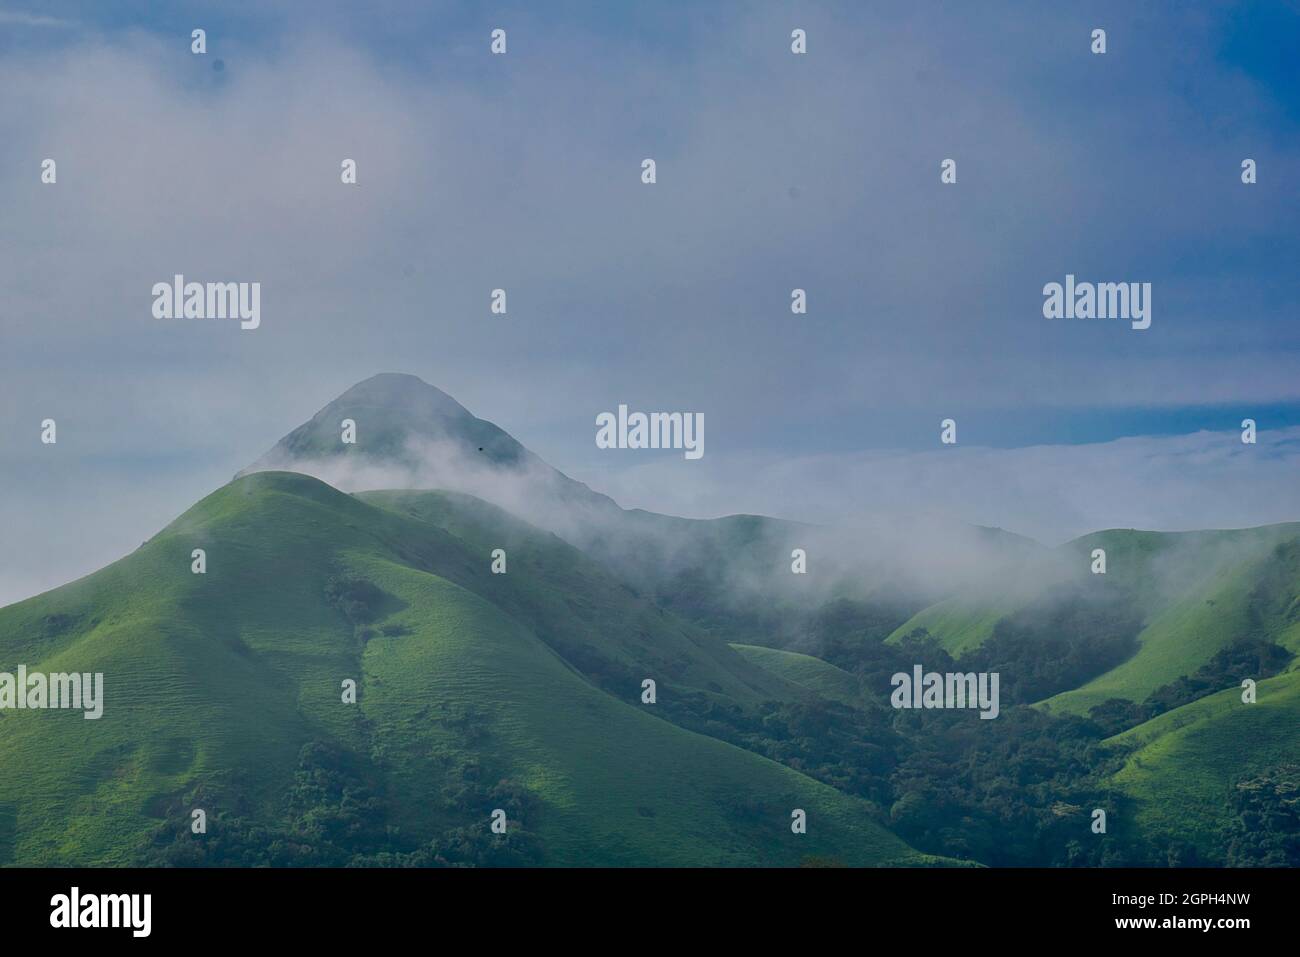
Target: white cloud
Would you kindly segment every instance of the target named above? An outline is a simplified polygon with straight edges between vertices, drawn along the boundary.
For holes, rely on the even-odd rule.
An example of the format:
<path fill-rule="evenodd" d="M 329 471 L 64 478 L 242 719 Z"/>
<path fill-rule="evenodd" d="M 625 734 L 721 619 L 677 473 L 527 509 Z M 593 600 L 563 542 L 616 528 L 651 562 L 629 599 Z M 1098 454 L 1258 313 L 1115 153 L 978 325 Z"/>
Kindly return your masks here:
<path fill-rule="evenodd" d="M 1103 528 L 1138 528 L 1167 531 L 1250 526 L 1300 520 L 1300 428 L 1260 432 L 1258 445 L 1242 445 L 1239 432 L 1207 432 L 1165 437 L 1131 437 L 1103 443 L 1000 449 L 958 446 L 923 452 L 876 451 L 761 459 L 711 454 L 693 464 L 662 458 L 643 465 L 625 466 L 612 460 L 608 470 L 582 470 L 573 475 L 624 504 L 698 518 L 748 512 L 825 524 L 923 521 L 954 521 L 1001 527 L 1051 545 Z"/>
<path fill-rule="evenodd" d="M 38 28 L 68 29 L 78 26 L 76 21 L 45 15 L 16 11 L 0 10 L 0 25 L 7 25 Z"/>

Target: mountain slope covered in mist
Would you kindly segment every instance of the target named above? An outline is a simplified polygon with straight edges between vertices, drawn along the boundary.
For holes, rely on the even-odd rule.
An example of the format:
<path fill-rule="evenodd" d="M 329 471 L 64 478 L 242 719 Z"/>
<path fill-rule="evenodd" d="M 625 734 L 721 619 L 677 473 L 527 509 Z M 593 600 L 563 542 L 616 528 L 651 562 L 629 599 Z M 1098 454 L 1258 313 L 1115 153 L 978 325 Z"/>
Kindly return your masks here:
<path fill-rule="evenodd" d="M 961 589 L 1016 576 L 1016 570 L 1045 550 L 1035 542 L 999 529 L 949 524 L 924 531 L 911 523 L 865 535 L 862 530 L 821 527 L 767 516 L 739 514 L 713 519 L 691 519 L 626 508 L 548 465 L 495 424 L 477 418 L 443 391 L 411 375 L 384 373 L 353 386 L 283 438 L 241 475 L 267 468 L 304 472 L 348 492 L 388 489 L 435 489 L 473 494 L 567 540 L 639 594 L 726 639 L 819 652 L 809 609 L 839 598 L 869 607 L 882 637 L 929 603 Z M 792 552 L 798 548 L 808 556 L 809 574 L 791 575 Z M 343 421 L 355 423 L 355 443 L 341 441 Z"/>
<path fill-rule="evenodd" d="M 895 643 L 907 634 L 925 633 L 954 655 L 980 648 L 993 637 L 1013 629 L 1019 618 L 1036 611 L 1060 609 L 1083 594 L 1107 592 L 1109 607 L 1124 607 L 1137 624 L 1130 654 L 1082 684 L 1049 697 L 1047 707 L 1080 715 L 1113 698 L 1138 702 L 1175 679 L 1190 674 L 1232 643 L 1251 639 L 1271 642 L 1300 653 L 1300 524 L 1292 523 L 1250 529 L 1173 533 L 1120 530 L 1093 533 L 1054 549 L 1031 567 L 993 587 L 970 590 L 927 607 L 894 631 L 888 640 Z M 1107 560 L 1104 576 L 1092 573 L 1094 550 L 1103 549 Z"/>
<path fill-rule="evenodd" d="M 616 509 L 614 502 L 554 469 L 495 424 L 476 417 L 447 394 L 414 376 L 383 372 L 354 385 L 281 440 L 238 476 L 262 470 L 292 470 L 312 474 L 345 491 L 381 488 L 435 488 L 493 493 L 514 505 L 516 497 L 534 508 L 552 507 L 584 508 L 602 512 Z M 343 421 L 355 424 L 355 442 L 342 442 Z"/>

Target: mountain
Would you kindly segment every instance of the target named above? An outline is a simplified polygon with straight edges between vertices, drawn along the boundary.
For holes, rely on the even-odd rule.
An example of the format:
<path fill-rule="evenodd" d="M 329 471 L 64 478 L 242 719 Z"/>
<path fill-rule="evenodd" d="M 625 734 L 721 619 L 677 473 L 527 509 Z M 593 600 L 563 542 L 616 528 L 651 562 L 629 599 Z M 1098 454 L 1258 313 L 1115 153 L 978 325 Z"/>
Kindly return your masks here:
<path fill-rule="evenodd" d="M 763 516 L 740 514 L 702 521 L 625 508 L 550 466 L 496 425 L 478 418 L 442 391 L 414 376 L 387 372 L 359 382 L 283 438 L 239 475 L 270 469 L 307 473 L 345 491 L 392 489 L 435 489 L 472 494 L 559 536 L 602 565 L 637 593 L 727 640 L 820 652 L 809 610 L 836 600 L 853 601 L 876 620 L 870 638 L 880 638 L 938 597 L 964 585 L 973 587 L 1027 562 L 1043 550 L 1037 543 L 998 529 L 948 525 L 925 532 L 909 525 L 872 532 L 827 528 Z M 809 574 L 790 573 L 795 548 L 809 556 Z M 355 442 L 342 441 L 344 420 L 355 423 Z M 921 543 L 926 536 L 942 540 L 940 549 Z"/>
<path fill-rule="evenodd" d="M 693 595 L 729 604 L 736 580 L 745 577 L 773 578 L 770 567 L 755 572 L 751 557 L 770 538 L 774 557 L 792 535 L 790 523 L 754 516 L 735 516 L 716 521 L 681 519 L 639 510 L 626 510 L 544 462 L 498 426 L 476 417 L 441 390 L 414 376 L 385 372 L 358 383 L 292 431 L 239 475 L 266 470 L 288 470 L 313 475 L 341 490 L 428 489 L 467 493 L 498 506 L 562 537 L 614 571 L 631 588 L 679 597 L 682 578 L 694 581 Z M 355 423 L 354 442 L 343 442 L 343 422 Z M 745 568 L 736 568 L 730 554 L 745 555 Z"/>
<path fill-rule="evenodd" d="M 660 701 L 700 686 L 715 700 L 754 700 L 791 689 L 724 646 L 702 638 L 618 587 L 564 544 L 466 496 L 403 494 L 357 499 L 304 475 L 265 471 L 238 479 L 204 499 L 131 555 L 80 581 L 0 610 L 0 644 L 5 660 L 36 670 L 101 671 L 105 677 L 104 714 L 97 722 L 68 711 L 0 711 L 0 823 L 11 831 L 0 849 L 9 864 L 294 863 L 394 862 L 400 859 L 563 864 L 795 864 L 812 857 L 864 864 L 930 863 L 879 824 L 872 806 L 756 754 L 674 725 L 640 702 L 640 676 L 658 676 Z M 555 648 L 605 661 L 612 687 L 602 691 Z M 505 575 L 492 575 L 486 541 L 505 543 L 511 564 Z M 499 806 L 514 830 L 494 842 L 487 821 Z M 186 827 L 196 806 L 207 811 L 209 834 L 196 839 Z M 791 834 L 789 816 L 796 807 L 809 815 L 808 834 Z M 339 688 L 346 678 L 357 681 L 358 703 L 343 704 Z M 206 549 L 207 573 L 191 573 L 192 549 Z"/>
<path fill-rule="evenodd" d="M 0 709 L 0 864 L 301 865 L 1040 865 L 1300 863 L 1300 734 L 1300 524 L 1205 532 L 1098 531 L 1052 550 L 999 529 L 931 523 L 908 516 L 871 529 L 821 527 L 749 514 L 699 521 L 623 507 L 551 467 L 502 430 L 414 376 L 379 375 L 353 387 L 130 555 L 88 577 L 0 610 L 0 671 L 103 673 L 104 716 L 87 722 L 78 711 Z M 898 711 L 889 706 L 893 674 L 926 668 L 1000 674 L 1000 719 L 960 709 Z M 1093 837 L 1085 810 L 1109 807 L 1113 831 Z M 1241 701 L 1242 678 L 1258 681 L 1258 702 Z M 794 811 L 806 812 L 807 833 L 791 830 Z M 206 834 L 190 830 L 197 810 L 206 814 Z M 503 835 L 487 826 L 499 811 L 508 823 Z"/>
<path fill-rule="evenodd" d="M 292 470 L 314 475 L 345 491 L 398 488 L 434 488 L 473 493 L 530 517 L 566 521 L 621 512 L 613 501 L 554 469 L 493 423 L 476 417 L 444 392 L 412 375 L 383 372 L 354 385 L 278 442 L 237 477 L 263 470 Z M 353 442 L 342 441 L 344 420 L 354 423 Z"/>

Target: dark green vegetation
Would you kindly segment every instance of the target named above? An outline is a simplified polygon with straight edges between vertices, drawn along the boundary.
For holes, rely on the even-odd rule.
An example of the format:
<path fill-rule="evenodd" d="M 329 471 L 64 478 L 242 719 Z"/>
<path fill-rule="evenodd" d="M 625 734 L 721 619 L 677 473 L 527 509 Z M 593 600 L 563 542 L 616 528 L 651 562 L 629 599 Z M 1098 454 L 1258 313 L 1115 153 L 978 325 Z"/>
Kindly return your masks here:
<path fill-rule="evenodd" d="M 866 698 L 884 696 L 889 674 L 918 662 L 935 671 L 998 671 L 1003 677 L 1004 714 L 987 728 L 969 727 L 948 712 L 900 713 L 893 724 L 914 747 L 892 775 L 894 829 L 919 848 L 993 864 L 1300 865 L 1286 784 L 1264 784 L 1300 760 L 1300 526 L 1288 525 L 1249 530 L 1181 535 L 1110 531 L 1064 547 L 1035 577 L 1014 582 L 1003 593 L 945 599 L 896 628 L 884 643 L 874 643 L 873 609 L 837 608 L 815 629 L 829 662 L 860 677 Z M 1105 577 L 1088 573 L 1092 548 L 1106 547 L 1110 566 Z M 1086 829 L 1092 808 L 1108 811 L 1108 834 L 1103 839 Z M 1256 704 L 1242 702 L 1244 679 L 1258 682 Z M 1103 687 L 1122 692 L 1099 698 Z"/>
<path fill-rule="evenodd" d="M 1118 733 L 1225 688 L 1235 687 L 1244 678 L 1260 679 L 1274 676 L 1285 670 L 1295 657 L 1288 649 L 1259 638 L 1240 640 L 1220 650 L 1191 676 L 1184 676 L 1156 690 L 1140 703 L 1120 698 L 1111 699 L 1090 709 L 1090 717 L 1109 733 Z"/>
<path fill-rule="evenodd" d="M 744 514 L 705 522 L 625 509 L 546 465 L 498 428 L 416 379 L 385 374 L 358 384 L 285 439 L 262 460 L 328 475 L 331 485 L 299 473 L 251 472 L 208 496 L 131 555 L 84 579 L 0 610 L 0 668 L 105 673 L 104 717 L 92 722 L 73 711 L 0 711 L 0 864 L 431 866 L 556 865 L 1178 865 L 1185 864 L 1296 865 L 1300 716 L 1300 525 L 1176 534 L 1112 530 L 1050 550 L 996 529 L 946 529 L 940 550 Z M 926 671 L 999 673 L 1001 716 L 985 722 L 972 710 L 892 710 L 890 677 L 920 664 Z M 341 419 L 356 420 L 358 445 L 339 444 Z M 793 548 L 809 554 L 809 574 L 790 574 Z M 190 574 L 191 549 L 207 550 L 207 574 Z M 1106 549 L 1107 575 L 1089 573 L 1093 549 Z M 1091 832 L 1093 808 L 1107 811 L 1107 834 Z M 807 834 L 791 833 L 793 809 L 807 811 Z M 207 812 L 207 834 L 190 833 L 194 809 Z M 1257 681 L 1257 704 L 1243 704 L 1241 682 Z M 506 551 L 507 573 L 492 574 L 493 550 Z M 493 810 L 506 812 L 506 834 L 489 830 Z M 364 491 L 391 483 L 440 491 Z M 644 679 L 656 682 L 656 703 L 641 702 Z M 355 705 L 341 701 L 345 679 L 359 688 Z"/>
<path fill-rule="evenodd" d="M 883 727 L 858 719 L 881 750 L 871 763 L 870 794 L 889 810 L 891 827 L 919 849 L 994 865 L 1137 866 L 1196 865 L 1300 865 L 1294 824 L 1296 807 L 1284 782 L 1273 782 L 1279 768 L 1300 761 L 1300 671 L 1279 671 L 1295 662 L 1288 650 L 1260 639 L 1246 639 L 1229 646 L 1191 676 L 1161 688 L 1140 705 L 1114 702 L 1086 717 L 1051 712 L 1028 703 L 1010 684 L 999 719 L 979 723 L 969 711 L 890 712 Z M 857 698 L 867 712 L 888 695 L 890 676 L 919 662 L 936 671 L 977 671 L 995 665 L 1004 674 L 1036 674 L 1042 667 L 1042 648 L 1033 641 L 1003 641 L 968 650 L 955 661 L 933 638 L 917 629 L 911 636 L 887 643 L 857 643 L 858 663 L 843 657 L 820 670 L 772 652 L 754 658 L 810 686 L 825 681 L 830 697 L 847 700 L 840 677 L 850 671 L 858 680 Z M 1082 660 L 1081 670 L 1053 669 L 1063 680 L 1085 682 L 1099 665 Z M 1258 703 L 1244 704 L 1239 683 L 1247 676 L 1258 681 Z M 1091 811 L 1097 807 L 1107 812 L 1107 834 L 1091 833 Z M 1034 614 L 1006 633 L 1018 637 L 1028 621 L 1056 619 Z M 1116 737 L 1117 720 L 1135 727 Z M 1120 618 L 1130 638 L 1133 626 Z"/>

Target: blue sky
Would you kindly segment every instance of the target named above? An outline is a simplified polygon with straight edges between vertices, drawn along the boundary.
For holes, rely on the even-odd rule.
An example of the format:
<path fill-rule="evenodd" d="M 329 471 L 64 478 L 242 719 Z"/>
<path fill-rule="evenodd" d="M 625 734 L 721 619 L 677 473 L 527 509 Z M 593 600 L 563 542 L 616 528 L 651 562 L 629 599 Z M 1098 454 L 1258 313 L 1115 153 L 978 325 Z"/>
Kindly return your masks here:
<path fill-rule="evenodd" d="M 743 509 L 826 519 L 862 515 L 889 488 L 891 510 L 949 500 L 953 516 L 1052 539 L 1115 523 L 1178 527 L 1300 519 L 1294 468 L 1300 416 L 1300 100 L 1298 4 L 665 4 L 290 4 L 0 3 L 0 282 L 0 461 L 8 538 L 0 547 L 0 602 L 85 572 L 135 545 L 354 382 L 378 371 L 414 372 L 507 429 L 554 464 L 629 504 L 697 514 Z M 613 455 L 595 449 L 593 417 L 618 405 L 705 412 L 709 451 L 701 462 Z M 256 332 L 151 319 L 149 287 L 179 271 L 194 279 L 261 281 L 264 324 Z M 1044 320 L 1041 288 L 1069 272 L 1083 279 L 1153 283 L 1153 326 Z M 960 482 L 908 502 L 946 416 L 959 421 Z M 852 464 L 869 469 L 856 496 L 820 481 Z M 1261 424 L 1260 444 L 1243 460 L 1235 429 L 1247 415 Z M 1059 461 L 1094 480 L 1062 499 Z M 49 415 L 61 423 L 58 449 L 39 445 L 37 424 Z M 509 317 L 488 315 L 488 291 L 508 289 Z M 1037 467 L 1056 477 L 1055 493 L 1033 501 Z M 488 31 L 507 28 L 508 55 L 488 55 Z M 358 160 L 360 185 L 339 184 L 341 158 Z M 808 289 L 809 315 L 790 315 L 789 293 Z M 808 30 L 809 54 L 790 55 L 792 28 Z M 58 159 L 58 185 L 39 183 L 39 162 Z M 940 160 L 957 159 L 958 184 L 939 184 Z M 640 184 L 640 161 L 656 158 L 660 182 Z M 192 28 L 208 31 L 207 55 L 189 53 Z M 1259 183 L 1240 184 L 1242 158 L 1258 161 Z M 1107 29 L 1108 53 L 1089 53 L 1092 28 Z"/>

